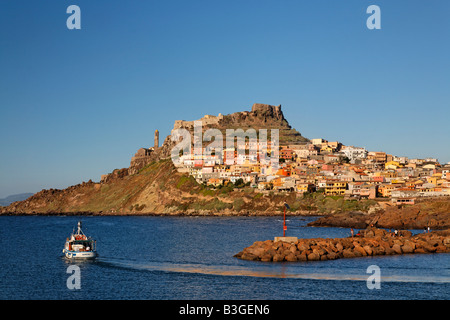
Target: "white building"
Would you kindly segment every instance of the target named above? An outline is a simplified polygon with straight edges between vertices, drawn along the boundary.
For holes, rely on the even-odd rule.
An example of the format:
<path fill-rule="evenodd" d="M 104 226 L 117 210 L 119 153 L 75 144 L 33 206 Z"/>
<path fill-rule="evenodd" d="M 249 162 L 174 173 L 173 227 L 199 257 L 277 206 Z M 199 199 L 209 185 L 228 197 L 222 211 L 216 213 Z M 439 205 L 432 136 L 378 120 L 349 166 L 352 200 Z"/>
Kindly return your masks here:
<path fill-rule="evenodd" d="M 367 156 L 368 152 L 365 148 L 359 147 L 350 146 L 346 146 L 344 150 L 344 148 L 340 151 L 343 153 L 344 153 L 347 158 L 351 161 L 353 161 L 359 159 L 365 159 Z"/>

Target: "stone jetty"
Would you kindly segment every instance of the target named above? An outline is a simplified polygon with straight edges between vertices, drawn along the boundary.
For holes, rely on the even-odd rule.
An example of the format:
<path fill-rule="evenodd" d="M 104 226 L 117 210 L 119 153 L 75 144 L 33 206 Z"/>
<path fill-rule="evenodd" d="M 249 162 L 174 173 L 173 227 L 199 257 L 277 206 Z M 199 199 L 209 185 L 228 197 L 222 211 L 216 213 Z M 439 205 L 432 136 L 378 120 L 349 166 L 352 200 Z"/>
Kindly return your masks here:
<path fill-rule="evenodd" d="M 395 234 L 382 229 L 374 228 L 370 228 L 359 231 L 354 237 L 329 239 L 327 238 L 300 239 L 292 241 L 273 240 L 257 241 L 234 256 L 241 259 L 267 262 L 296 261 L 318 261 L 333 260 L 343 258 L 351 258 L 384 255 L 388 255 L 438 253 L 450 253 L 450 230 L 435 231 L 427 233 L 421 233 L 413 236 L 410 231 L 402 230 Z"/>

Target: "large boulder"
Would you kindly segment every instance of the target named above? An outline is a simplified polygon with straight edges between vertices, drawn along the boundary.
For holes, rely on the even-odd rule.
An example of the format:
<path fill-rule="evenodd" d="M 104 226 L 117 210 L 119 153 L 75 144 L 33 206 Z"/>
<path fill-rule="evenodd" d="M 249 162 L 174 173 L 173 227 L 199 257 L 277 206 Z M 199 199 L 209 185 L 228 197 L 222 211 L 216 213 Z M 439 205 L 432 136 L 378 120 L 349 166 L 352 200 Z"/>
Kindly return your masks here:
<path fill-rule="evenodd" d="M 395 243 L 392 247 L 392 250 L 397 254 L 402 254 L 402 250 L 400 245 L 396 243 L 396 245 Z"/>
<path fill-rule="evenodd" d="M 365 245 L 363 248 L 365 251 L 367 255 L 371 256 L 373 254 L 373 250 L 372 249 L 369 245 Z"/>
<path fill-rule="evenodd" d="M 354 249 L 355 254 L 357 252 L 362 256 L 367 256 L 367 253 L 364 248 L 358 245 L 356 245 Z"/>
<path fill-rule="evenodd" d="M 288 254 L 285 258 L 285 260 L 290 262 L 294 262 L 298 260 L 297 256 L 293 253 L 292 252 Z"/>
<path fill-rule="evenodd" d="M 273 256 L 269 254 L 266 254 L 262 256 L 261 259 L 262 262 L 269 262 L 273 261 Z"/>
<path fill-rule="evenodd" d="M 275 262 L 279 262 L 284 261 L 284 256 L 281 254 L 278 253 L 273 256 L 273 261 Z"/>
<path fill-rule="evenodd" d="M 307 261 L 308 259 L 306 254 L 302 253 L 300 254 L 298 254 L 297 257 L 298 261 Z"/>
<path fill-rule="evenodd" d="M 409 254 L 414 252 L 415 246 L 415 244 L 413 242 L 409 241 L 405 241 L 404 245 L 401 248 L 403 253 Z"/>
<path fill-rule="evenodd" d="M 447 247 L 450 247 L 450 237 L 445 237 L 443 240 L 443 244 Z"/>
<path fill-rule="evenodd" d="M 258 257 L 250 253 L 244 252 L 241 256 L 240 258 L 244 260 L 248 260 L 253 261 L 258 260 Z"/>
<path fill-rule="evenodd" d="M 300 243 L 300 240 L 297 246 L 298 250 L 302 252 L 310 249 L 310 247 L 309 243 L 308 243 L 301 241 Z"/>
<path fill-rule="evenodd" d="M 386 248 L 381 245 L 377 245 L 379 246 L 374 246 L 372 250 L 374 256 L 378 255 L 382 255 L 386 254 Z"/>
<path fill-rule="evenodd" d="M 318 261 L 320 258 L 321 257 L 317 254 L 313 252 L 314 253 L 310 253 L 307 257 L 308 261 Z"/>
<path fill-rule="evenodd" d="M 337 254 L 333 252 L 329 253 L 326 255 L 326 256 L 328 260 L 334 260 L 339 258 L 338 254 Z"/>
<path fill-rule="evenodd" d="M 343 257 L 346 258 L 352 258 L 356 257 L 355 253 L 350 249 L 344 249 L 342 253 Z"/>

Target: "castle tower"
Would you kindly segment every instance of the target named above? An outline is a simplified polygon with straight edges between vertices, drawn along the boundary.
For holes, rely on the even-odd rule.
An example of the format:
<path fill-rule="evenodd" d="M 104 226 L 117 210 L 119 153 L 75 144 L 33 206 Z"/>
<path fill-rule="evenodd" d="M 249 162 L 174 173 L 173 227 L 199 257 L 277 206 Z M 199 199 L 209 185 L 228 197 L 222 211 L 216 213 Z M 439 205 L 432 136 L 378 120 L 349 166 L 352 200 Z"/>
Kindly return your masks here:
<path fill-rule="evenodd" d="M 157 130 L 155 130 L 154 137 L 154 147 L 155 149 L 159 147 L 159 131 Z"/>

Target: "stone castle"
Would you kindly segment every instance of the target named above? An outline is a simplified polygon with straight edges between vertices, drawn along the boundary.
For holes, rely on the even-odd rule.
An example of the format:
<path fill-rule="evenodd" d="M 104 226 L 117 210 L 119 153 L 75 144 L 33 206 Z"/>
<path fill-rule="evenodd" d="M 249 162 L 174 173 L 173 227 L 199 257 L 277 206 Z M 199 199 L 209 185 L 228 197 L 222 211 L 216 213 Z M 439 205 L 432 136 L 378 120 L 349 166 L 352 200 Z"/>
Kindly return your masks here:
<path fill-rule="evenodd" d="M 175 130 L 179 128 L 193 128 L 194 126 L 194 122 L 197 121 L 202 121 L 202 125 L 218 125 L 221 120 L 223 120 L 223 116 L 220 112 L 218 116 L 208 115 L 206 115 L 200 119 L 198 120 L 193 121 L 177 120 L 175 121 L 173 130 Z"/>

